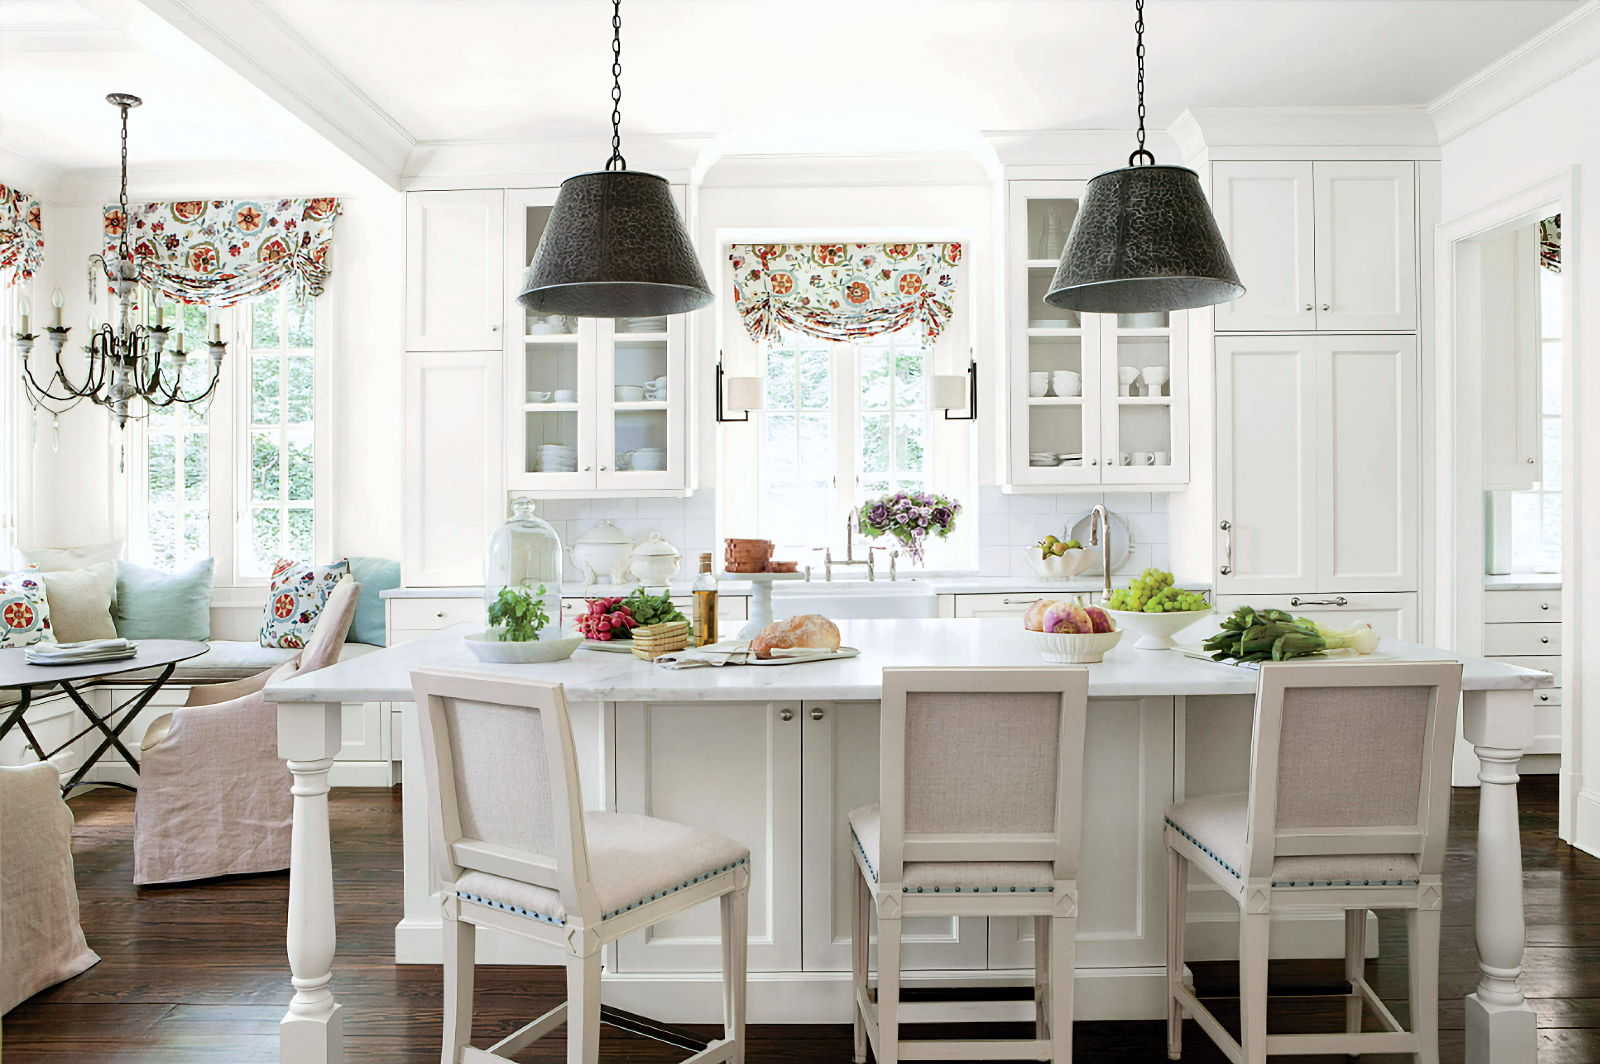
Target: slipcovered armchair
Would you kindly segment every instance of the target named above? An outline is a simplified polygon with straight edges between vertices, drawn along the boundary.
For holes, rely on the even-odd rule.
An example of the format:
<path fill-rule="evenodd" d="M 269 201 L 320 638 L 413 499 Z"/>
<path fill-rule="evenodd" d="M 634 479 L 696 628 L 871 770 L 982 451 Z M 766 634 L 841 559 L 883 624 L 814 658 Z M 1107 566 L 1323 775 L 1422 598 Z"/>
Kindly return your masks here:
<path fill-rule="evenodd" d="M 152 722 L 141 745 L 141 771 L 136 805 L 134 883 L 141 885 L 281 870 L 289 866 L 292 814 L 291 775 L 277 751 L 277 707 L 261 695 L 268 683 L 317 670 L 337 660 L 355 612 L 361 585 L 346 578 L 331 592 L 305 648 L 295 657 L 261 674 L 229 683 L 194 687 L 185 706 Z"/>

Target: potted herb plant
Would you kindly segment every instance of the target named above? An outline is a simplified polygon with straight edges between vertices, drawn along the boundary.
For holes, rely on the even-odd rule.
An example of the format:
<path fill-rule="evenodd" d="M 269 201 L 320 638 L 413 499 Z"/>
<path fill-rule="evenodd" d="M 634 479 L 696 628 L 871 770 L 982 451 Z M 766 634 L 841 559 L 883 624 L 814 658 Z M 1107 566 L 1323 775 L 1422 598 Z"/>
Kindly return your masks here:
<path fill-rule="evenodd" d="M 552 623 L 545 606 L 546 588 L 541 585 L 535 594 L 524 588 L 505 587 L 488 607 L 487 616 L 490 627 L 485 631 L 464 636 L 468 647 L 479 660 L 494 663 L 521 664 L 557 661 L 570 657 L 582 641 L 582 636 L 566 636 L 545 630 Z"/>

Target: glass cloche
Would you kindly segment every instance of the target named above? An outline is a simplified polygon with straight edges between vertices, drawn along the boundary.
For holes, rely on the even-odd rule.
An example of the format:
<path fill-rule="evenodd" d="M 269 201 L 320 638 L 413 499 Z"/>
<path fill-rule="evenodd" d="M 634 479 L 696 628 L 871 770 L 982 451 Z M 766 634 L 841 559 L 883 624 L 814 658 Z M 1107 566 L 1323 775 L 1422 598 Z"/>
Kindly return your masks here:
<path fill-rule="evenodd" d="M 518 496 L 513 501 L 513 516 L 493 533 L 488 543 L 485 559 L 484 593 L 486 605 L 492 604 L 506 587 L 525 589 L 530 596 L 542 599 L 550 621 L 540 632 L 539 639 L 559 638 L 561 633 L 561 585 L 563 552 L 559 536 L 551 525 L 534 513 L 534 499 Z M 541 586 L 545 589 L 542 596 L 538 593 Z"/>

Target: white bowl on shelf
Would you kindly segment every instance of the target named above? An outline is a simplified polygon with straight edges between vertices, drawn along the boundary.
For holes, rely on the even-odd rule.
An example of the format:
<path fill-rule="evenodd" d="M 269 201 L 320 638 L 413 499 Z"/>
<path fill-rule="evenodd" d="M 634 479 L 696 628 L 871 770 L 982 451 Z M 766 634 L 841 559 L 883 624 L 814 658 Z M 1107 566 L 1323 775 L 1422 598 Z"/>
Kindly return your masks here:
<path fill-rule="evenodd" d="M 1036 545 L 1025 548 L 1030 565 L 1042 580 L 1065 580 L 1084 573 L 1096 563 L 1097 553 L 1087 548 L 1068 549 L 1065 553 L 1045 558 L 1041 547 Z"/>
<path fill-rule="evenodd" d="M 1047 633 L 1024 629 L 1025 634 L 1037 647 L 1044 662 L 1055 664 L 1085 664 L 1101 662 L 1105 654 L 1117 645 L 1123 634 L 1120 630 L 1103 633 L 1078 634 L 1068 633 Z"/>
<path fill-rule="evenodd" d="M 1150 613 L 1105 609 L 1119 628 L 1132 631 L 1142 636 L 1133 649 L 1152 650 L 1166 650 L 1175 648 L 1178 644 L 1173 636 L 1213 611 L 1209 606 L 1204 609 L 1178 612 Z"/>

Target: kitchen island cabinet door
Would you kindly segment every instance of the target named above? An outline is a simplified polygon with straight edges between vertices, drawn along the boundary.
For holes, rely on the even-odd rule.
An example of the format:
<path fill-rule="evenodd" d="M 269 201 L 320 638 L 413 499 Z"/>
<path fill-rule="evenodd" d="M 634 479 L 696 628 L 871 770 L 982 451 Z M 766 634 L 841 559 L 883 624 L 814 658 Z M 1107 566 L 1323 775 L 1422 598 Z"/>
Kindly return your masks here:
<path fill-rule="evenodd" d="M 804 969 L 808 971 L 850 971 L 852 891 L 859 872 L 847 818 L 850 810 L 879 801 L 880 704 L 876 702 L 805 702 L 802 716 L 804 816 L 802 866 Z M 921 917 L 904 920 L 901 970 L 981 969 L 986 966 L 987 921 L 981 918 Z M 877 959 L 873 948 L 870 962 L 875 970 Z"/>
<path fill-rule="evenodd" d="M 1317 493 L 1318 410 L 1316 405 L 1318 338 L 1311 336 L 1229 336 L 1216 339 L 1217 525 L 1215 534 L 1218 594 L 1258 594 L 1291 593 L 1317 587 L 1319 535 Z"/>
<path fill-rule="evenodd" d="M 651 816 L 711 830 L 735 838 L 751 850 L 748 963 L 752 972 L 801 970 L 800 774 L 801 710 L 799 701 L 769 703 L 727 702 L 618 703 L 616 707 L 616 751 L 617 811 Z M 703 903 L 617 942 L 617 967 L 622 972 L 717 972 L 721 964 L 718 905 Z"/>

